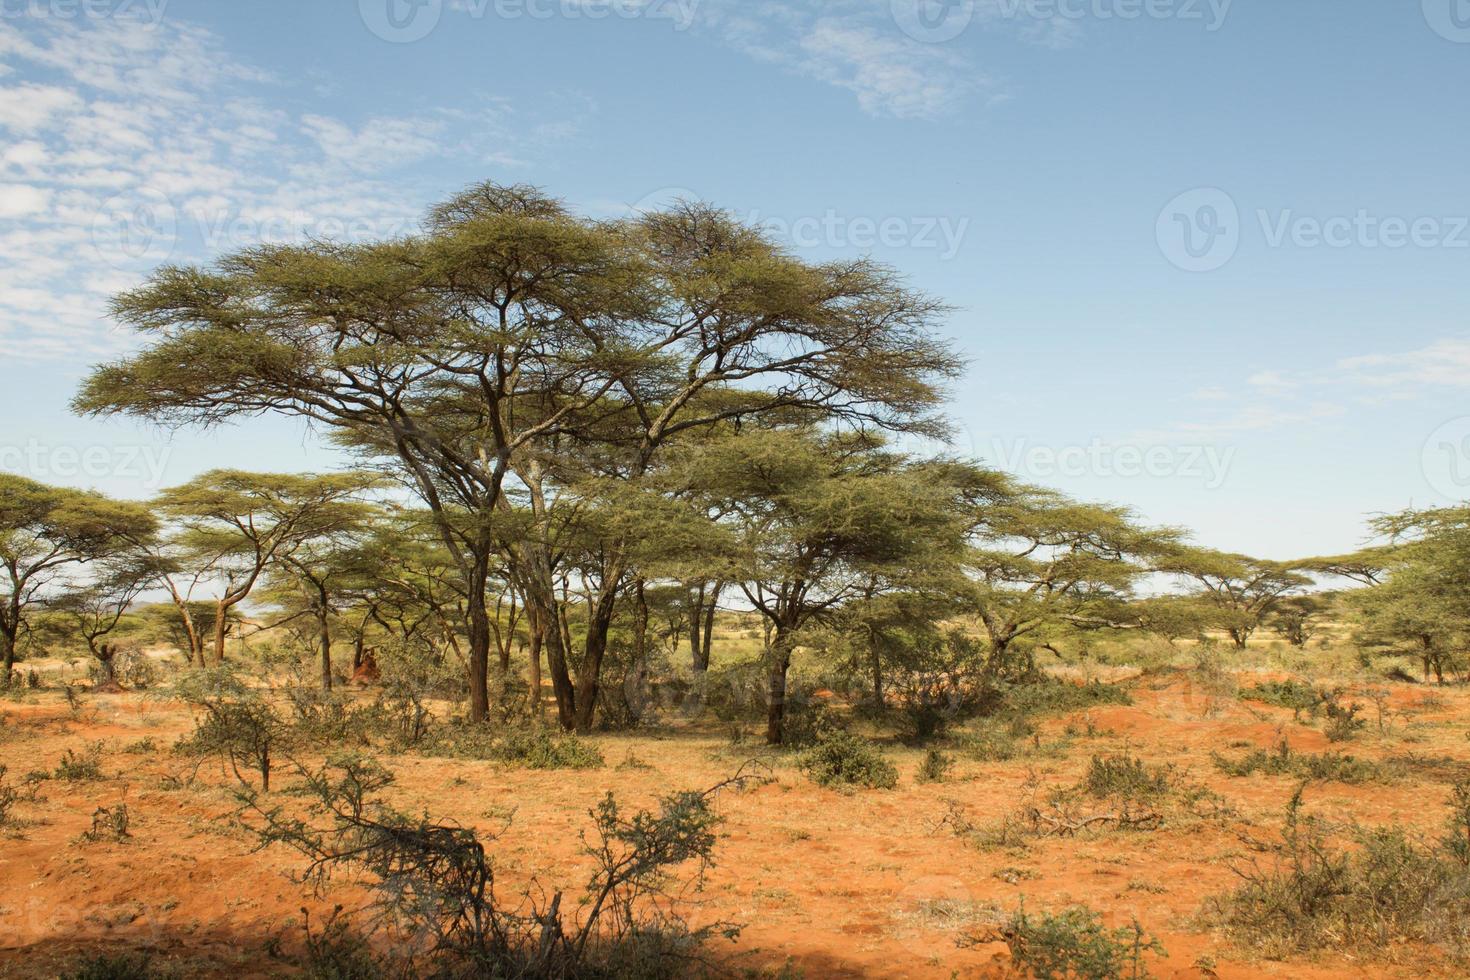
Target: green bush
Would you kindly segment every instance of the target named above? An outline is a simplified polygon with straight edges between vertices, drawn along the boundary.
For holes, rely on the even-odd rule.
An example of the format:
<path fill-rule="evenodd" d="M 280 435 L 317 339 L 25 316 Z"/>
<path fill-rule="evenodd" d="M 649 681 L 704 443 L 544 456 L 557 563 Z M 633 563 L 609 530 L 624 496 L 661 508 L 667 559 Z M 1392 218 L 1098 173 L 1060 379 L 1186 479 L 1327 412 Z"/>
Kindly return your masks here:
<path fill-rule="evenodd" d="M 1098 913 L 1084 906 L 1075 906 L 1058 913 L 1028 914 L 1022 905 L 1001 927 L 969 939 L 976 942 L 1004 941 L 1009 949 L 1013 963 L 1027 975 L 1043 980 L 1135 980 L 1150 976 L 1144 955 L 1167 956 L 1159 941 L 1145 932 L 1135 919 L 1130 926 L 1108 929 Z"/>
<path fill-rule="evenodd" d="M 1078 685 L 1051 677 L 1034 682 L 1016 685 L 1005 690 L 1001 701 L 1004 710 L 1022 715 L 1065 713 L 1103 705 L 1130 705 L 1133 699 L 1122 686 L 1096 681 Z"/>
<path fill-rule="evenodd" d="M 435 756 L 495 761 L 537 770 L 600 768 L 606 763 L 599 748 L 592 742 L 571 734 L 554 734 L 544 727 L 512 727 L 497 730 L 485 725 L 462 722 L 440 726 L 432 731 L 421 747 L 424 753 Z"/>
<path fill-rule="evenodd" d="M 1313 754 L 1296 752 L 1284 738 L 1274 750 L 1257 749 L 1234 761 L 1218 753 L 1211 754 L 1214 764 L 1224 774 L 1236 777 L 1244 777 L 1258 772 L 1270 775 L 1286 775 L 1306 780 L 1331 781 L 1353 784 L 1391 781 L 1395 774 L 1383 765 L 1340 753 Z"/>
<path fill-rule="evenodd" d="M 1470 782 L 1456 785 L 1447 834 L 1437 841 L 1418 841 L 1399 828 L 1351 829 L 1353 847 L 1339 847 L 1321 822 L 1302 813 L 1302 787 L 1291 798 L 1274 864 L 1266 868 L 1253 864 L 1235 871 L 1245 882 L 1238 890 L 1208 902 L 1207 910 L 1234 941 L 1276 959 L 1326 949 L 1374 956 L 1402 942 L 1432 944 L 1461 959 L 1470 948 L 1470 885 L 1464 843 L 1470 836 Z"/>
<path fill-rule="evenodd" d="M 99 741 L 88 747 L 83 753 L 79 754 L 70 749 L 65 750 L 61 759 L 53 774 L 55 779 L 73 782 L 94 781 L 104 779 L 100 764 L 102 745 Z"/>
<path fill-rule="evenodd" d="M 827 733 L 800 756 L 799 766 L 814 782 L 824 786 L 862 786 L 870 788 L 893 788 L 897 783 L 898 777 L 896 768 L 884 758 L 881 752 L 868 741 L 846 730 L 837 729 Z"/>
<path fill-rule="evenodd" d="M 955 763 L 954 757 L 936 749 L 930 749 L 926 753 L 918 768 L 916 776 L 917 781 L 925 783 L 940 783 L 946 781 Z"/>
<path fill-rule="evenodd" d="M 1320 692 L 1312 686 L 1293 679 L 1282 681 L 1268 681 L 1260 683 L 1239 693 L 1240 699 L 1254 701 L 1293 710 L 1294 717 L 1300 719 L 1301 713 L 1316 714 L 1323 700 Z"/>
<path fill-rule="evenodd" d="M 126 954 L 109 955 L 105 954 L 88 959 L 69 972 L 60 975 L 60 980 L 155 980 L 159 975 L 151 969 L 148 958 L 142 955 L 135 956 Z"/>
<path fill-rule="evenodd" d="M 1119 756 L 1093 756 L 1082 782 L 1082 789 L 1090 796 L 1100 799 L 1112 797 L 1139 800 L 1153 799 L 1168 794 L 1171 790 L 1176 778 L 1173 766 L 1152 766 L 1126 752 Z"/>

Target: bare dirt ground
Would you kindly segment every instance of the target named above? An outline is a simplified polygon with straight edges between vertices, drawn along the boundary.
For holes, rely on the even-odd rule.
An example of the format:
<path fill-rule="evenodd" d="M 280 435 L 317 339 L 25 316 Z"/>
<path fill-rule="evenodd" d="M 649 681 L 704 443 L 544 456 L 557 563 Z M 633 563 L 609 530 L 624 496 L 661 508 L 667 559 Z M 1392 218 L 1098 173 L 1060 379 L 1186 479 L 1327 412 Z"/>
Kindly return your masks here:
<path fill-rule="evenodd" d="M 1420 976 L 1428 960 L 1413 950 L 1389 950 L 1375 963 L 1335 957 L 1285 963 L 1257 960 L 1201 923 L 1202 902 L 1236 885 L 1231 863 L 1246 859 L 1241 835 L 1270 836 L 1280 827 L 1282 808 L 1297 784 L 1289 777 L 1227 777 L 1210 764 L 1210 753 L 1272 747 L 1285 732 L 1295 748 L 1319 752 L 1329 747 L 1317 727 L 1293 723 L 1291 711 L 1204 693 L 1186 672 L 1172 672 L 1128 682 L 1135 703 L 1040 721 L 1038 737 L 1053 749 L 1007 762 L 979 763 L 958 752 L 955 776 L 937 785 L 914 781 L 921 751 L 888 747 L 901 772 L 898 789 L 843 793 L 814 786 L 785 756 L 769 755 L 775 782 L 718 801 L 725 821 L 715 869 L 690 914 L 695 921 L 729 920 L 743 927 L 738 942 L 713 948 L 738 972 L 791 970 L 810 977 L 1007 976 L 1006 946 L 996 941 L 960 948 L 956 940 L 1024 903 L 1033 912 L 1085 902 L 1118 926 L 1135 917 L 1161 940 L 1169 955 L 1152 967 L 1156 976 L 1281 977 Z M 187 768 L 168 748 L 193 725 L 184 706 L 138 694 L 88 696 L 74 709 L 56 692 L 0 702 L 0 754 L 13 783 L 30 770 L 54 770 L 65 753 L 103 742 L 101 781 L 45 780 L 38 800 L 15 805 L 20 824 L 0 834 L 0 974 L 52 977 L 86 953 L 141 949 L 187 976 L 270 977 L 293 972 L 287 957 L 300 943 L 303 906 L 319 914 L 356 898 L 350 889 L 320 900 L 289 879 L 301 858 L 280 848 L 262 851 L 233 822 L 232 776 L 206 763 L 197 784 L 180 789 L 170 780 Z M 511 822 L 490 848 L 504 891 L 531 880 L 576 891 L 587 873 L 577 848 L 591 808 L 608 789 L 630 804 L 648 805 L 665 792 L 716 784 L 762 749 L 732 744 L 724 734 L 679 731 L 665 736 L 598 736 L 608 766 L 583 772 L 521 770 L 490 762 L 384 756 L 398 777 L 392 800 L 489 833 Z M 977 823 L 1000 819 L 1026 795 L 1028 781 L 1057 786 L 1078 780 L 1093 754 L 1127 750 L 1150 762 L 1173 763 L 1225 798 L 1236 813 L 1227 820 L 1170 822 L 1153 832 L 1100 832 L 1034 842 L 1025 849 L 983 850 L 942 824 L 953 805 Z M 1306 791 L 1308 810 L 1341 821 L 1406 824 L 1434 834 L 1442 824 L 1453 760 L 1470 770 L 1465 723 L 1470 696 L 1460 690 L 1396 684 L 1387 733 L 1370 729 L 1344 749 L 1363 758 L 1440 759 L 1391 784 L 1316 783 Z M 129 837 L 121 842 L 84 842 L 95 809 L 121 803 L 130 811 Z"/>

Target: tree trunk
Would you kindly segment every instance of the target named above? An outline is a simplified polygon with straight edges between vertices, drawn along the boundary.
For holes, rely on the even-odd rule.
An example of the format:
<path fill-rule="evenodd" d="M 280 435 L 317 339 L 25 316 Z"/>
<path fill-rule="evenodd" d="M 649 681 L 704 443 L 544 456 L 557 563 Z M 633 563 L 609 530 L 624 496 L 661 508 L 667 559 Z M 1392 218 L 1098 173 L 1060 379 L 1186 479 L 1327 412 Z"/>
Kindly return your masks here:
<path fill-rule="evenodd" d="M 230 607 L 222 602 L 216 602 L 214 633 L 214 649 L 216 665 L 222 665 L 225 661 L 225 646 L 227 630 L 227 614 Z M 203 657 L 201 652 L 201 662 Z"/>
<path fill-rule="evenodd" d="M 777 626 L 770 653 L 771 658 L 768 681 L 768 711 L 766 741 L 768 745 L 777 746 L 784 742 L 784 722 L 787 688 L 787 678 L 791 657 L 790 633 L 785 627 Z"/>
<path fill-rule="evenodd" d="M 322 687 L 324 691 L 331 691 L 333 687 L 332 666 L 332 641 L 328 611 L 324 606 L 318 608 L 319 644 Z"/>
<path fill-rule="evenodd" d="M 3 674 L 0 674 L 0 687 L 9 685 L 13 675 L 13 667 L 15 658 L 16 636 L 7 623 L 4 628 L 0 630 L 0 656 L 3 656 Z"/>
<path fill-rule="evenodd" d="M 701 583 L 699 587 L 691 593 L 692 598 L 689 617 L 692 666 L 696 673 L 708 670 L 708 663 L 703 654 L 702 635 L 705 595 L 705 584 Z"/>
<path fill-rule="evenodd" d="M 583 660 L 577 676 L 576 703 L 576 730 L 585 733 L 591 731 L 595 718 L 596 700 L 599 688 L 600 671 L 606 653 L 608 634 L 614 614 L 616 598 L 616 587 L 604 589 L 589 612 L 588 632 Z"/>
<path fill-rule="evenodd" d="M 711 661 L 711 654 L 715 622 L 719 599 L 724 587 L 724 582 L 717 582 L 707 601 L 704 614 L 705 618 L 702 641 L 702 647 L 699 660 L 699 669 L 707 671 Z"/>
<path fill-rule="evenodd" d="M 470 696 L 470 721 L 483 722 L 489 718 L 489 692 L 488 685 L 490 648 L 492 640 L 485 591 L 488 578 L 488 557 L 477 556 L 472 567 L 467 598 L 466 619 L 469 643 L 468 661 Z"/>
<path fill-rule="evenodd" d="M 540 661 L 540 647 L 544 647 L 547 667 L 557 708 L 559 724 L 566 730 L 574 729 L 576 697 L 566 657 L 566 648 L 555 595 L 549 572 L 542 569 L 533 581 L 528 582 L 526 599 L 528 612 L 533 621 L 533 636 L 537 645 L 534 655 L 538 666 Z M 536 693 L 539 700 L 539 682 Z"/>
<path fill-rule="evenodd" d="M 116 677 L 115 656 L 117 651 L 106 642 L 92 650 L 101 668 L 101 678 L 93 690 L 108 692 L 120 690 Z"/>
<path fill-rule="evenodd" d="M 529 671 L 528 684 L 532 717 L 539 721 L 543 716 L 542 689 L 542 635 L 528 620 L 528 626 L 532 626 L 528 649 Z"/>
<path fill-rule="evenodd" d="M 875 707 L 881 710 L 886 707 L 883 670 L 880 645 L 874 632 L 869 630 L 868 640 L 873 686 L 873 695 Z"/>

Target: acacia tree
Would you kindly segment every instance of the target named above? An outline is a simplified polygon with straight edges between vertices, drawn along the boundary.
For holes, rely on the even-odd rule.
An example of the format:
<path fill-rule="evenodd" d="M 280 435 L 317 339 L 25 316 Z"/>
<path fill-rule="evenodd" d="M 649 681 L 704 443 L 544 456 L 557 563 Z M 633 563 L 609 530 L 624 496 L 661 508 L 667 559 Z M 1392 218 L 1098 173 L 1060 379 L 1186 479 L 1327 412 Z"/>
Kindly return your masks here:
<path fill-rule="evenodd" d="M 771 639 L 767 653 L 767 743 L 783 742 L 788 672 L 802 630 L 845 602 L 874 594 L 876 583 L 901 583 L 907 570 L 935 560 L 938 553 L 957 540 L 947 489 L 865 436 L 820 435 L 810 431 L 750 431 L 710 445 L 693 454 L 686 465 L 709 497 L 719 500 L 724 520 L 737 537 L 736 551 L 723 577 L 738 584 L 747 600 L 769 623 Z"/>
<path fill-rule="evenodd" d="M 291 546 L 276 549 L 274 586 L 284 586 L 302 601 L 314 627 L 322 689 L 330 691 L 333 685 L 332 658 L 332 618 L 367 578 L 374 574 L 376 556 L 367 546 L 369 533 L 380 510 L 368 503 L 338 499 L 317 510 L 294 536 Z"/>
<path fill-rule="evenodd" d="M 422 234 L 377 244 L 256 247 L 226 257 L 211 268 L 162 268 L 145 287 L 116 299 L 113 313 L 152 340 L 143 352 L 94 372 L 75 401 L 77 410 L 94 414 L 124 413 L 168 424 L 204 424 L 269 411 L 305 417 L 333 429 L 345 444 L 372 456 L 391 458 L 424 501 L 465 583 L 473 719 L 486 717 L 491 638 L 485 592 L 497 543 L 493 527 L 511 477 L 536 485 L 536 467 L 555 438 L 618 432 L 616 472 L 637 476 L 679 432 L 783 409 L 802 408 L 878 425 L 931 429 L 937 382 L 957 372 L 956 360 L 928 331 L 940 305 L 901 286 L 890 271 L 864 261 L 811 265 L 783 253 L 767 237 L 714 210 L 692 204 L 618 223 L 580 219 L 532 188 L 477 185 L 433 210 Z M 525 598 L 539 624 L 556 622 L 554 578 L 542 541 L 534 535 L 520 549 Z M 594 708 L 555 673 L 566 665 L 550 657 L 562 717 L 586 728 Z M 613 608 L 599 595 L 582 662 L 596 676 Z M 602 587 L 616 591 L 626 569 L 611 566 Z"/>
<path fill-rule="evenodd" d="M 114 692 L 121 689 L 116 677 L 115 660 L 121 648 L 111 638 L 138 597 L 157 580 L 159 572 L 155 561 L 145 548 L 136 546 L 99 562 L 89 581 L 65 591 L 52 605 L 66 615 L 72 627 L 85 641 L 89 651 L 101 668 L 101 678 L 94 689 L 103 692 Z"/>
<path fill-rule="evenodd" d="M 1164 551 L 1154 566 L 1156 570 L 1185 578 L 1198 586 L 1197 597 L 1215 606 L 1221 623 L 1238 649 L 1244 649 L 1252 635 L 1264 624 L 1285 598 L 1313 584 L 1313 579 L 1302 571 L 1303 563 L 1269 561 L 1203 548 L 1180 545 Z"/>
<path fill-rule="evenodd" d="M 1470 506 L 1409 511 L 1375 519 L 1373 530 L 1390 541 L 1388 552 L 1379 552 L 1382 571 L 1380 584 L 1350 594 L 1370 641 L 1392 647 L 1407 645 L 1421 660 L 1426 681 L 1432 674 L 1442 683 L 1453 654 L 1470 638 Z"/>
<path fill-rule="evenodd" d="M 18 476 L 0 473 L 0 565 L 5 577 L 0 582 L 0 662 L 4 662 L 0 680 L 10 681 L 19 640 L 26 630 L 29 613 L 43 601 L 47 589 L 62 582 L 67 574 L 84 565 L 120 554 L 154 533 L 156 522 L 149 510 L 141 505 L 111 500 L 98 494 L 52 487 Z"/>
<path fill-rule="evenodd" d="M 269 566 L 312 539 L 340 528 L 356 510 L 353 501 L 370 483 L 362 474 L 305 475 L 285 474 L 257 474 L 231 470 L 214 470 L 160 494 L 156 506 L 178 528 L 178 542 L 191 563 L 200 570 L 193 580 L 212 579 L 215 583 L 213 627 L 213 646 L 216 663 L 224 662 L 228 612 L 247 599 Z M 186 611 L 193 596 L 184 593 L 179 604 Z"/>
<path fill-rule="evenodd" d="M 1052 639 L 1060 632 L 1138 626 L 1138 621 L 1127 605 L 1133 586 L 1147 570 L 1147 561 L 1175 537 L 1171 531 L 1141 528 L 1125 508 L 1078 503 L 1049 490 L 1013 484 L 997 476 L 990 492 L 972 507 L 965 566 L 971 578 L 969 598 L 990 643 L 986 672 L 992 677 L 1018 668 L 1010 654 L 1018 639 Z"/>

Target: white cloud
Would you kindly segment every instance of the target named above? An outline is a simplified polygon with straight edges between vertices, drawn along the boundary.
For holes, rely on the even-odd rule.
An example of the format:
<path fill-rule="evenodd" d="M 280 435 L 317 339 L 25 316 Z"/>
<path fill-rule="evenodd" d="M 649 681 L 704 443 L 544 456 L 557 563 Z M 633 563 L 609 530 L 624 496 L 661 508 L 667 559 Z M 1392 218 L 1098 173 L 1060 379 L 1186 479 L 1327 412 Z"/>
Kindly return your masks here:
<path fill-rule="evenodd" d="M 853 92 L 861 109 L 871 115 L 904 118 L 935 118 L 955 111 L 969 95 L 984 90 L 992 102 L 1000 96 L 995 83 L 952 44 L 924 43 L 905 34 L 894 20 L 889 0 L 797 0 L 791 3 L 753 2 L 746 0 L 706 0 L 700 6 L 695 26 L 714 33 L 726 44 L 749 57 Z"/>
<path fill-rule="evenodd" d="M 323 112 L 299 116 L 280 107 L 279 94 L 289 84 L 235 59 L 211 34 L 172 17 L 156 26 L 120 17 L 35 21 L 22 34 L 13 23 L 0 18 L 0 58 L 13 76 L 0 92 L 0 343 L 11 357 L 42 358 L 113 353 L 130 340 L 110 330 L 105 314 L 108 298 L 165 261 L 203 261 L 250 244 L 318 237 L 381 237 L 416 228 L 424 204 L 445 192 L 404 168 L 435 154 L 452 153 L 469 162 L 510 162 L 525 150 L 567 139 L 588 110 L 574 103 L 571 123 L 558 127 L 556 118 L 525 122 L 504 101 L 479 96 L 452 112 L 427 106 L 412 118 L 340 119 Z"/>
<path fill-rule="evenodd" d="M 0 218 L 10 219 L 32 215 L 45 211 L 49 206 L 51 195 L 49 190 L 26 184 L 0 184 Z"/>
<path fill-rule="evenodd" d="M 75 93 L 57 86 L 25 83 L 0 89 L 0 125 L 14 133 L 31 134 L 60 124 L 68 116 L 78 111 L 83 105 L 82 99 Z"/>

